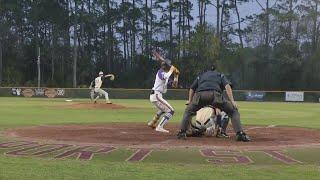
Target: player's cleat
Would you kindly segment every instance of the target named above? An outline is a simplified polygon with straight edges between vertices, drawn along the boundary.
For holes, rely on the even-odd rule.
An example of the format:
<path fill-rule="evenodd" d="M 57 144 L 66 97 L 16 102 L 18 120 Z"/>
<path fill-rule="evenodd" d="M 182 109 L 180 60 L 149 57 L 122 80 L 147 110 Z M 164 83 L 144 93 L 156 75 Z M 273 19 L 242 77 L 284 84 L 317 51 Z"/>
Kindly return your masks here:
<path fill-rule="evenodd" d="M 148 126 L 154 129 L 157 127 L 157 123 L 160 117 L 161 116 L 155 115 L 152 120 L 148 122 Z"/>
<path fill-rule="evenodd" d="M 187 136 L 186 132 L 179 131 L 177 135 L 178 140 L 179 139 L 186 140 L 187 138 Z"/>
<path fill-rule="evenodd" d="M 247 142 L 251 141 L 250 137 L 247 135 L 245 134 L 247 133 L 242 132 L 238 132 L 236 135 L 236 140 L 238 141 Z"/>
<path fill-rule="evenodd" d="M 112 102 L 110 101 L 106 101 L 106 104 L 112 104 Z"/>
<path fill-rule="evenodd" d="M 224 132 L 220 132 L 222 133 L 219 133 L 215 136 L 218 138 L 230 138 L 230 136 Z"/>
<path fill-rule="evenodd" d="M 149 121 L 147 125 L 151 128 L 154 129 L 156 128 L 156 125 L 158 123 L 152 120 L 150 121 Z"/>
<path fill-rule="evenodd" d="M 169 133 L 169 131 L 164 129 L 163 127 L 159 126 L 157 126 L 155 130 L 158 132 Z"/>
<path fill-rule="evenodd" d="M 96 100 L 92 103 L 97 104 L 97 101 Z"/>
<path fill-rule="evenodd" d="M 217 138 L 230 138 L 230 137 L 226 132 L 221 130 L 221 128 L 218 128 L 216 135 Z"/>

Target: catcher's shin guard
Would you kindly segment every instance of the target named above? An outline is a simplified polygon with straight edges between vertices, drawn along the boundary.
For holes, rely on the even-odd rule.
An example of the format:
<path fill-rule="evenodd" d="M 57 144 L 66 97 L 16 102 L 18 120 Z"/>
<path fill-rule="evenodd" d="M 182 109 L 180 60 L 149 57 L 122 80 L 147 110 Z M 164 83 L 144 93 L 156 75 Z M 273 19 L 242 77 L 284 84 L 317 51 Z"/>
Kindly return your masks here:
<path fill-rule="evenodd" d="M 217 118 L 217 132 L 216 137 L 221 138 L 229 138 L 229 135 L 226 134 L 227 129 L 229 122 L 229 117 L 225 114 L 221 115 L 218 115 Z"/>
<path fill-rule="evenodd" d="M 218 127 L 218 128 L 216 136 L 218 138 L 230 138 L 230 136 L 226 133 L 228 124 L 224 125 L 226 126 Z"/>
<path fill-rule="evenodd" d="M 221 120 L 221 131 L 225 133 L 227 129 L 229 122 L 229 118 L 230 117 L 226 116 Z"/>

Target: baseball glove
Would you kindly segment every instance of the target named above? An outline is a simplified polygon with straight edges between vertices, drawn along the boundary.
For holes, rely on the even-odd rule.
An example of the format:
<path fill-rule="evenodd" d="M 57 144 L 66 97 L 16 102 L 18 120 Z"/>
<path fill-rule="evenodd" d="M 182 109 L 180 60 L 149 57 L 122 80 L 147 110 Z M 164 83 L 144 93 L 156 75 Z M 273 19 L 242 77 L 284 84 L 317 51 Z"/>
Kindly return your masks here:
<path fill-rule="evenodd" d="M 178 75 L 180 75 L 180 71 L 175 67 L 174 72 L 173 70 L 173 74 Z"/>
<path fill-rule="evenodd" d="M 177 88 L 178 88 L 178 81 L 179 80 L 175 79 L 172 84 L 172 87 Z"/>
<path fill-rule="evenodd" d="M 112 73 L 110 76 L 110 80 L 112 81 L 116 78 L 115 77 Z"/>
<path fill-rule="evenodd" d="M 175 66 L 173 72 L 174 76 L 174 80 L 172 85 L 174 88 L 178 88 L 178 84 L 180 72 Z"/>

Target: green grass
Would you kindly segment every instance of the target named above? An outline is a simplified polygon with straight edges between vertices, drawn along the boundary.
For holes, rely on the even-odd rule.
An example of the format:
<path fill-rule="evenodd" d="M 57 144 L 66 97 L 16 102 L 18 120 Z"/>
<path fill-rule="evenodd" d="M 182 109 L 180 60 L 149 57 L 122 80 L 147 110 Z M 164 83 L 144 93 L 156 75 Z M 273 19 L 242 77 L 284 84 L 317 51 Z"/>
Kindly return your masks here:
<path fill-rule="evenodd" d="M 85 100 L 74 100 L 74 102 L 67 102 L 63 99 L 45 99 L 11 98 L 0 98 L 0 122 L 1 128 L 30 125 L 49 124 L 78 123 L 93 123 L 116 122 L 145 122 L 151 118 L 156 111 L 152 104 L 147 100 L 114 100 L 115 103 L 127 106 L 132 108 L 128 109 L 112 110 L 87 110 L 81 109 L 81 110 L 65 108 L 69 104 L 81 102 Z M 242 120 L 243 124 L 270 125 L 294 126 L 320 129 L 320 104 L 304 103 L 266 103 L 244 102 L 239 103 Z M 185 106 L 183 101 L 169 101 L 175 109 L 176 113 L 171 122 L 177 123 L 180 122 Z"/>
<path fill-rule="evenodd" d="M 94 163 L 88 162 L 82 162 L 70 160 L 52 161 L 34 158 L 15 158 L 0 156 L 0 179 L 28 179 L 32 180 L 37 179 L 118 179 L 233 179 L 237 180 L 258 179 L 306 179 L 310 180 L 319 178 L 320 170 L 318 166 L 304 166 L 300 165 L 288 166 L 284 165 L 262 166 L 223 166 L 185 165 L 181 164 L 181 165 L 141 163 L 98 162 Z"/>
<path fill-rule="evenodd" d="M 154 160 L 147 158 L 144 162 L 138 163 L 134 163 L 124 162 L 124 159 L 130 154 L 131 150 L 121 150 L 112 152 L 116 156 L 97 156 L 91 161 L 85 162 L 71 159 L 61 160 L 53 160 L 49 158 L 21 157 L 9 157 L 4 155 L 0 155 L 0 179 L 214 179 L 315 179 L 319 179 L 320 169 L 319 167 L 320 161 L 318 154 L 319 149 L 309 149 L 305 150 L 291 150 L 287 153 L 301 160 L 306 159 L 312 163 L 297 165 L 284 165 L 257 153 L 252 153 L 252 158 L 263 163 L 256 165 L 235 165 L 221 166 L 206 164 L 202 164 L 203 159 L 195 159 L 200 156 L 194 151 L 190 150 L 183 155 L 179 156 L 181 150 L 163 152 L 159 151 L 152 154 L 153 158 L 158 159 L 156 164 Z M 65 108 L 69 103 L 63 99 L 17 98 L 0 98 L 0 130 L 16 127 L 50 124 L 89 123 L 130 122 L 147 122 L 152 116 L 155 110 L 148 100 L 114 100 L 115 103 L 127 106 L 132 108 L 127 109 L 113 110 L 80 110 Z M 320 104 L 302 103 L 267 103 L 239 102 L 240 110 L 243 124 L 293 126 L 320 129 Z M 176 123 L 180 122 L 184 108 L 184 101 L 169 101 L 176 110 L 176 114 L 170 123 Z M 196 157 L 191 161 L 186 161 L 185 156 L 190 157 Z M 75 100 L 71 103 L 77 103 L 85 100 Z M 307 157 L 306 154 L 317 154 L 313 156 Z M 121 161 L 115 157 L 119 156 Z"/>

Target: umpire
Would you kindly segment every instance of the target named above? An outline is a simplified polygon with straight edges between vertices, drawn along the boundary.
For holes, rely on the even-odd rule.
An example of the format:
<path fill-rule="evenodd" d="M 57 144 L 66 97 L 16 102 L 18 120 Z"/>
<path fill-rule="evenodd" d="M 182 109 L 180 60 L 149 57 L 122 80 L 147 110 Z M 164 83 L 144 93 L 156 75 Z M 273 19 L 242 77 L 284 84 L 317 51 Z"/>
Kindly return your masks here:
<path fill-rule="evenodd" d="M 213 65 L 210 70 L 197 77 L 197 78 L 193 83 L 189 91 L 189 99 L 187 105 L 181 124 L 181 130 L 177 135 L 178 139 L 186 139 L 186 132 L 191 122 L 192 116 L 194 116 L 198 110 L 206 106 L 211 105 L 215 107 L 220 109 L 228 114 L 231 118 L 233 128 L 236 133 L 236 140 L 246 142 L 250 141 L 250 138 L 244 132 L 240 120 L 240 115 L 237 106 L 236 102 L 234 100 L 230 81 L 223 74 L 216 71 L 216 67 L 217 66 Z M 225 99 L 222 94 L 224 89 L 225 90 L 230 101 Z"/>

